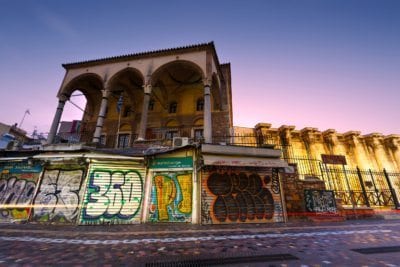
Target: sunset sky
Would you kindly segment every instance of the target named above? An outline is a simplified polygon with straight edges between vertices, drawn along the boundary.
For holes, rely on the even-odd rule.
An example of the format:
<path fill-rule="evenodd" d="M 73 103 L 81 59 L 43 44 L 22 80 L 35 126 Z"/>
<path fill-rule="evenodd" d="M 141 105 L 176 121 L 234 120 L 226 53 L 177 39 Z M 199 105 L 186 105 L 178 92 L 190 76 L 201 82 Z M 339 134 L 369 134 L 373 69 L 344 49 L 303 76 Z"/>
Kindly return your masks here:
<path fill-rule="evenodd" d="M 0 122 L 8 124 L 20 123 L 25 111 L 29 108 L 30 114 L 25 117 L 22 128 L 31 134 L 35 126 L 39 132 L 48 132 L 57 106 L 56 95 L 65 73 L 60 64 L 79 61 L 196 44 L 214 41 L 221 64 L 231 62 L 234 115 L 234 125 L 251 127 L 260 122 L 272 123 L 273 127 L 292 125 L 299 129 L 309 126 L 323 131 L 332 127 L 340 132 L 358 130 L 365 134 L 375 132 L 400 135 L 400 1 L 380 0 L 350 0 L 236 1 L 232 0 L 208 1 L 171 0 L 167 1 L 86 1 L 0 0 Z M 68 103 L 62 120 L 80 119 L 82 112 Z"/>

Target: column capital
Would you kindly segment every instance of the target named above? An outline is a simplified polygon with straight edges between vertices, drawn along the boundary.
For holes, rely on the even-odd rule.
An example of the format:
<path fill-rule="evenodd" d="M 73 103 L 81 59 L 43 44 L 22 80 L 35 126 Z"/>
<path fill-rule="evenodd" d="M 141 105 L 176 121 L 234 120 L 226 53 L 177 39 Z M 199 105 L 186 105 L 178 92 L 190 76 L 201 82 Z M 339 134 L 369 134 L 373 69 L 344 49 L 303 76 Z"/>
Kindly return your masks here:
<path fill-rule="evenodd" d="M 210 87 L 212 83 L 212 79 L 208 77 L 206 77 L 202 79 L 202 81 L 204 85 L 204 87 L 208 87 L 206 86 Z"/>
<path fill-rule="evenodd" d="M 372 134 L 364 135 L 364 139 L 365 138 L 367 145 L 375 149 L 378 148 L 381 144 L 382 139 L 383 141 L 383 135 L 380 133 L 370 133 Z"/>
<path fill-rule="evenodd" d="M 108 98 L 111 91 L 107 88 L 105 88 L 101 90 L 102 94 L 103 99 L 104 98 Z"/>
<path fill-rule="evenodd" d="M 66 102 L 69 98 L 70 97 L 65 94 L 62 94 L 58 97 L 59 101 L 64 102 Z"/>
<path fill-rule="evenodd" d="M 151 94 L 152 90 L 152 86 L 151 83 L 147 83 L 143 85 L 143 89 L 145 94 Z"/>
<path fill-rule="evenodd" d="M 336 145 L 338 144 L 338 138 L 336 130 L 332 129 L 328 129 L 322 133 L 323 137 L 326 142 L 331 144 Z"/>
<path fill-rule="evenodd" d="M 304 128 L 300 131 L 302 138 L 306 141 L 310 143 L 314 142 L 315 138 L 315 135 L 318 130 L 317 128 L 307 127 L 305 128 Z"/>
<path fill-rule="evenodd" d="M 205 96 L 209 96 L 211 93 L 210 86 L 206 85 L 204 87 L 204 94 Z"/>
<path fill-rule="evenodd" d="M 394 149 L 400 148 L 400 135 L 390 135 L 385 137 L 384 136 L 384 141 L 387 146 L 391 148 L 396 148 Z"/>

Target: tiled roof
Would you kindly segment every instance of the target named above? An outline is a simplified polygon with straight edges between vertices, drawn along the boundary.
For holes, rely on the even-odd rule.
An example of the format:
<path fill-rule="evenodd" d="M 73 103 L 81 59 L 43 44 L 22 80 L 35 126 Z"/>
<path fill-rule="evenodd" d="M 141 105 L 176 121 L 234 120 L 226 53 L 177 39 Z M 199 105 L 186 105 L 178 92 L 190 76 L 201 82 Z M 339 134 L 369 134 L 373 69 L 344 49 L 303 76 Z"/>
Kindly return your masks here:
<path fill-rule="evenodd" d="M 88 66 L 96 65 L 100 63 L 116 62 L 129 60 L 133 59 L 153 56 L 160 55 L 169 55 L 173 53 L 180 52 L 185 52 L 202 50 L 207 48 L 211 48 L 215 56 L 218 66 L 219 62 L 216 52 L 215 47 L 213 41 L 208 43 L 204 43 L 198 44 L 179 47 L 150 51 L 130 54 L 117 56 L 91 60 L 69 63 L 61 64 L 66 69 L 77 67 Z"/>

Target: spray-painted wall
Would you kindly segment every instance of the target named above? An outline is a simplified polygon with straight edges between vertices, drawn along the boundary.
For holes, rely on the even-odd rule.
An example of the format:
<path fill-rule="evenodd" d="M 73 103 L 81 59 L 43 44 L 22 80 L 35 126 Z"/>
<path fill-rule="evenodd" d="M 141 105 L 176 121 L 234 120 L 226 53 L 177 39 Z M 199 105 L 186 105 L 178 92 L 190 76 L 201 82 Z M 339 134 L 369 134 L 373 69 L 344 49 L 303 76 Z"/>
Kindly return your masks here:
<path fill-rule="evenodd" d="M 39 189 L 34 200 L 34 206 L 31 219 L 32 221 L 41 222 L 64 223 L 76 223 L 82 198 L 83 186 L 85 175 L 85 167 L 77 164 L 64 164 L 62 165 L 50 165 L 45 168 L 40 183 Z"/>
<path fill-rule="evenodd" d="M 143 177 L 145 177 L 145 171 L 144 166 L 128 164 L 123 164 L 117 162 L 99 163 L 91 164 L 89 171 L 87 182 L 87 188 L 84 197 L 80 219 L 80 224 L 102 224 L 106 223 L 117 224 L 121 224 L 140 223 L 142 203 L 144 192 L 144 184 Z"/>
<path fill-rule="evenodd" d="M 149 208 L 149 221 L 154 222 L 191 222 L 192 218 L 192 199 L 193 193 L 192 172 L 185 171 L 183 172 L 158 172 L 154 173 L 152 178 L 151 197 Z"/>
<path fill-rule="evenodd" d="M 37 186 L 41 171 L 42 171 L 42 166 L 38 164 L 33 165 L 28 163 L 27 161 L 23 161 L 19 162 L 5 162 L 0 164 L 0 222 L 4 222 L 27 221 L 31 212 L 31 206 Z"/>
<path fill-rule="evenodd" d="M 269 168 L 256 168 L 236 167 L 214 166 L 206 166 L 202 172 L 201 201 L 201 218 L 202 224 L 256 223 L 275 222 L 280 222 L 284 220 L 279 174 L 276 170 Z"/>

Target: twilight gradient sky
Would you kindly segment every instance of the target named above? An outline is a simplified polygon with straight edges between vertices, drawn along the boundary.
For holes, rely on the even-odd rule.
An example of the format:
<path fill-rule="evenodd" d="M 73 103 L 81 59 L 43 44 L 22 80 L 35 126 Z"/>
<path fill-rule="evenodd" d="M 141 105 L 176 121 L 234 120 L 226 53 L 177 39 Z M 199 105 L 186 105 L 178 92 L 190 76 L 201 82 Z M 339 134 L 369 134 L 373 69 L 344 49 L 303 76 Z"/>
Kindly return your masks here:
<path fill-rule="evenodd" d="M 313 0 L 274 1 L 268 0 L 252 1 L 216 0 L 191 1 L 187 0 L 133 1 L 13 0 L 0 0 L 0 122 L 11 124 L 20 122 L 26 109 L 30 110 L 21 127 L 31 133 L 36 126 L 39 132 L 48 132 L 57 106 L 56 95 L 65 73 L 60 64 L 79 61 L 214 41 L 221 63 L 231 62 L 233 91 L 234 125 L 252 127 L 259 122 L 269 122 L 274 128 L 283 125 L 295 125 L 297 129 L 309 126 L 324 130 L 332 127 L 340 132 L 359 129 L 364 134 L 379 132 L 385 134 L 400 133 L 400 1 L 394 0 Z M 82 113 L 72 105 L 67 104 L 62 120 L 80 119 Z"/>

